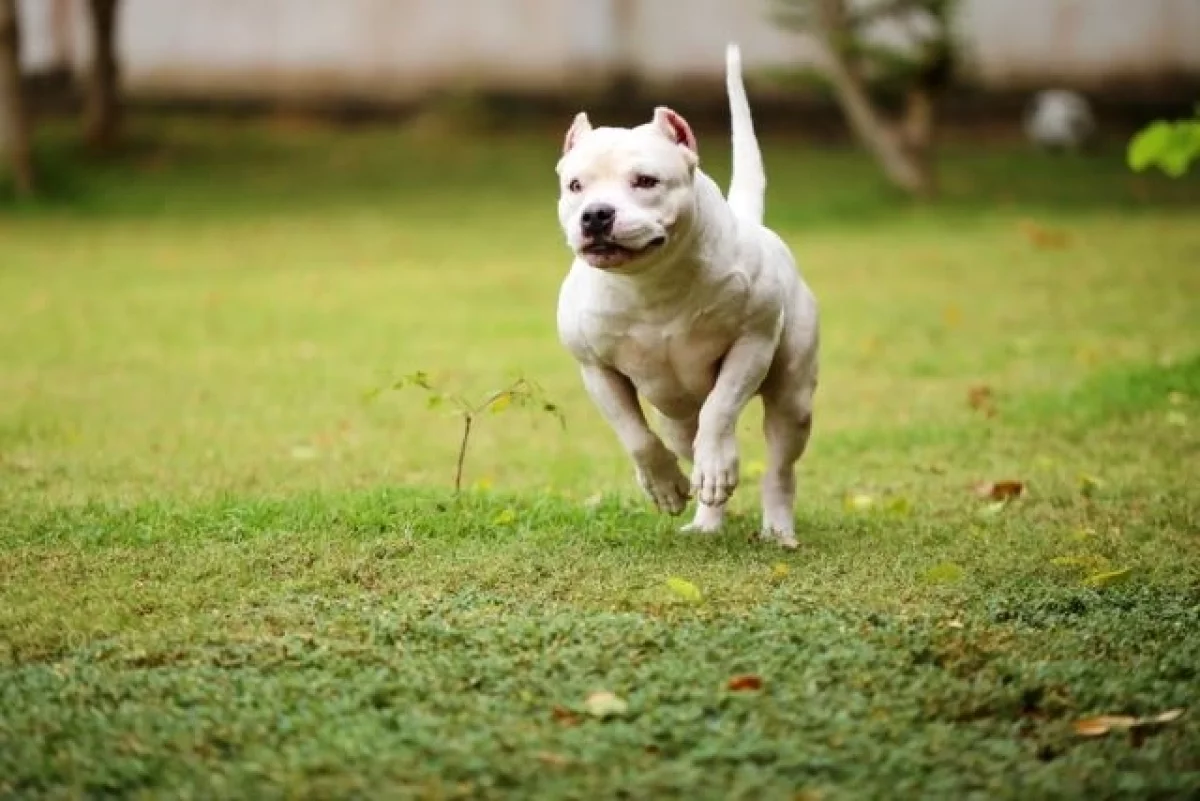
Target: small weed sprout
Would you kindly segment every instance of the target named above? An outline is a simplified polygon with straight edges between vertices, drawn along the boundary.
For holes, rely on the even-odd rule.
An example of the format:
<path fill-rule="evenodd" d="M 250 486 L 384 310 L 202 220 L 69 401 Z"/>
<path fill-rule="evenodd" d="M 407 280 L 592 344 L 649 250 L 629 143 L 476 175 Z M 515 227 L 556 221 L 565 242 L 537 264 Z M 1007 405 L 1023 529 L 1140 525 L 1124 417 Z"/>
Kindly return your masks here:
<path fill-rule="evenodd" d="M 558 406 L 547 399 L 540 386 L 533 381 L 524 377 L 518 377 L 503 388 L 489 393 L 480 400 L 474 401 L 461 394 L 447 390 L 433 382 L 425 371 L 417 371 L 401 378 L 389 388 L 395 390 L 418 388 L 426 394 L 428 408 L 435 409 L 449 407 L 452 415 L 461 420 L 462 428 L 454 475 L 454 492 L 460 494 L 465 462 L 472 430 L 476 420 L 485 413 L 500 414 L 511 408 L 532 409 L 553 416 L 565 430 L 565 418 Z"/>

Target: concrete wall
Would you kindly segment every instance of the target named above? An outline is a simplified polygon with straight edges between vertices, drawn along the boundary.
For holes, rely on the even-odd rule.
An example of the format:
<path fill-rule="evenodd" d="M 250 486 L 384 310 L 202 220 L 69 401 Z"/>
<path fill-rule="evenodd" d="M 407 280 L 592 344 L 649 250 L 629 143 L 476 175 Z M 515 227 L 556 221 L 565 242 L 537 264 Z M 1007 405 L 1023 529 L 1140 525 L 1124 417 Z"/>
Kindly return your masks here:
<path fill-rule="evenodd" d="M 742 43 L 748 69 L 802 65 L 813 53 L 809 42 L 775 27 L 769 19 L 770 0 L 123 0 L 118 39 L 126 89 L 135 94 L 283 97 L 356 96 L 401 100 L 454 84 L 560 92 L 602 80 L 616 66 L 625 62 L 650 81 L 720 77 L 723 44 L 732 37 Z M 978 81 L 996 88 L 1061 82 L 1086 87 L 1110 80 L 1139 80 L 1200 73 L 1200 0 L 963 0 L 959 20 Z M 89 58 L 84 0 L 20 0 L 27 69 L 84 66 Z"/>

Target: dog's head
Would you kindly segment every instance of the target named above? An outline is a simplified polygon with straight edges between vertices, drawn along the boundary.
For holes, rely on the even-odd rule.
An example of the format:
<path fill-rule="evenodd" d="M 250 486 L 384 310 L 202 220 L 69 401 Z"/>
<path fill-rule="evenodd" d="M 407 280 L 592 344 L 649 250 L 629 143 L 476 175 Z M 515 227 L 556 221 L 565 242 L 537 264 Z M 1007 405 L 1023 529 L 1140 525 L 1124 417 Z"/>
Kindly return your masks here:
<path fill-rule="evenodd" d="M 565 137 L 563 154 L 557 166 L 561 191 L 557 210 L 570 248 L 592 267 L 633 273 L 654 260 L 654 256 L 670 250 L 675 238 L 689 227 L 694 211 L 693 181 L 698 161 L 697 141 L 688 123 L 676 112 L 660 106 L 649 123 L 630 129 L 605 127 L 593 129 L 585 113 L 578 114 Z"/>

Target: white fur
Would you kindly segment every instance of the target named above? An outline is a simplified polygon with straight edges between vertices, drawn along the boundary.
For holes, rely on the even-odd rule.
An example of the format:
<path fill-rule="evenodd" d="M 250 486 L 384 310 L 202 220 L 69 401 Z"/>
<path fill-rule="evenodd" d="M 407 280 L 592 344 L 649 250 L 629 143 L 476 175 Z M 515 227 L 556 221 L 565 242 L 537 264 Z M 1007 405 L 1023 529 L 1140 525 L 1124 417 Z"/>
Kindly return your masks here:
<path fill-rule="evenodd" d="M 762 484 L 763 536 L 794 548 L 795 465 L 807 446 L 817 377 L 818 307 L 783 240 L 761 224 L 765 178 L 741 75 L 739 49 L 731 44 L 727 52 L 727 82 L 732 120 L 734 168 L 728 199 L 701 169 L 692 131 L 677 113 L 660 107 L 651 122 L 632 129 L 593 128 L 585 115 L 578 115 L 567 136 L 558 170 L 562 185 L 558 214 L 569 246 L 577 255 L 561 289 L 558 311 L 559 337 L 580 364 L 585 388 L 633 460 L 638 482 L 660 509 L 679 515 L 693 492 L 699 501 L 694 520 L 685 530 L 712 532 L 721 528 L 726 503 L 740 480 L 736 422 L 755 394 L 763 398 L 768 461 Z M 600 202 L 616 209 L 611 240 L 627 249 L 616 254 L 591 254 L 580 221 L 584 210 Z M 650 430 L 638 397 L 656 409 L 659 433 Z M 652 188 L 633 186 L 638 174 L 660 179 Z M 679 458 L 694 463 L 690 482 L 679 469 Z"/>

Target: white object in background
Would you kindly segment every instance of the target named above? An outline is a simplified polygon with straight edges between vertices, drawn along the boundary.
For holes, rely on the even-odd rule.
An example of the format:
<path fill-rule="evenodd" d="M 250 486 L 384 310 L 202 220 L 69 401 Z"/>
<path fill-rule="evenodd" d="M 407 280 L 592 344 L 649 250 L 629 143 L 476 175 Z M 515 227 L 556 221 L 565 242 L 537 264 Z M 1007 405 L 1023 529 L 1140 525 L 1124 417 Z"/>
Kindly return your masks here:
<path fill-rule="evenodd" d="M 1050 89 L 1038 93 L 1034 98 L 1026 115 L 1025 128 L 1028 137 L 1038 146 L 1049 149 L 1078 149 L 1088 142 L 1096 131 L 1095 119 L 1090 106 L 1083 96 L 1071 90 L 1059 89 Z"/>

